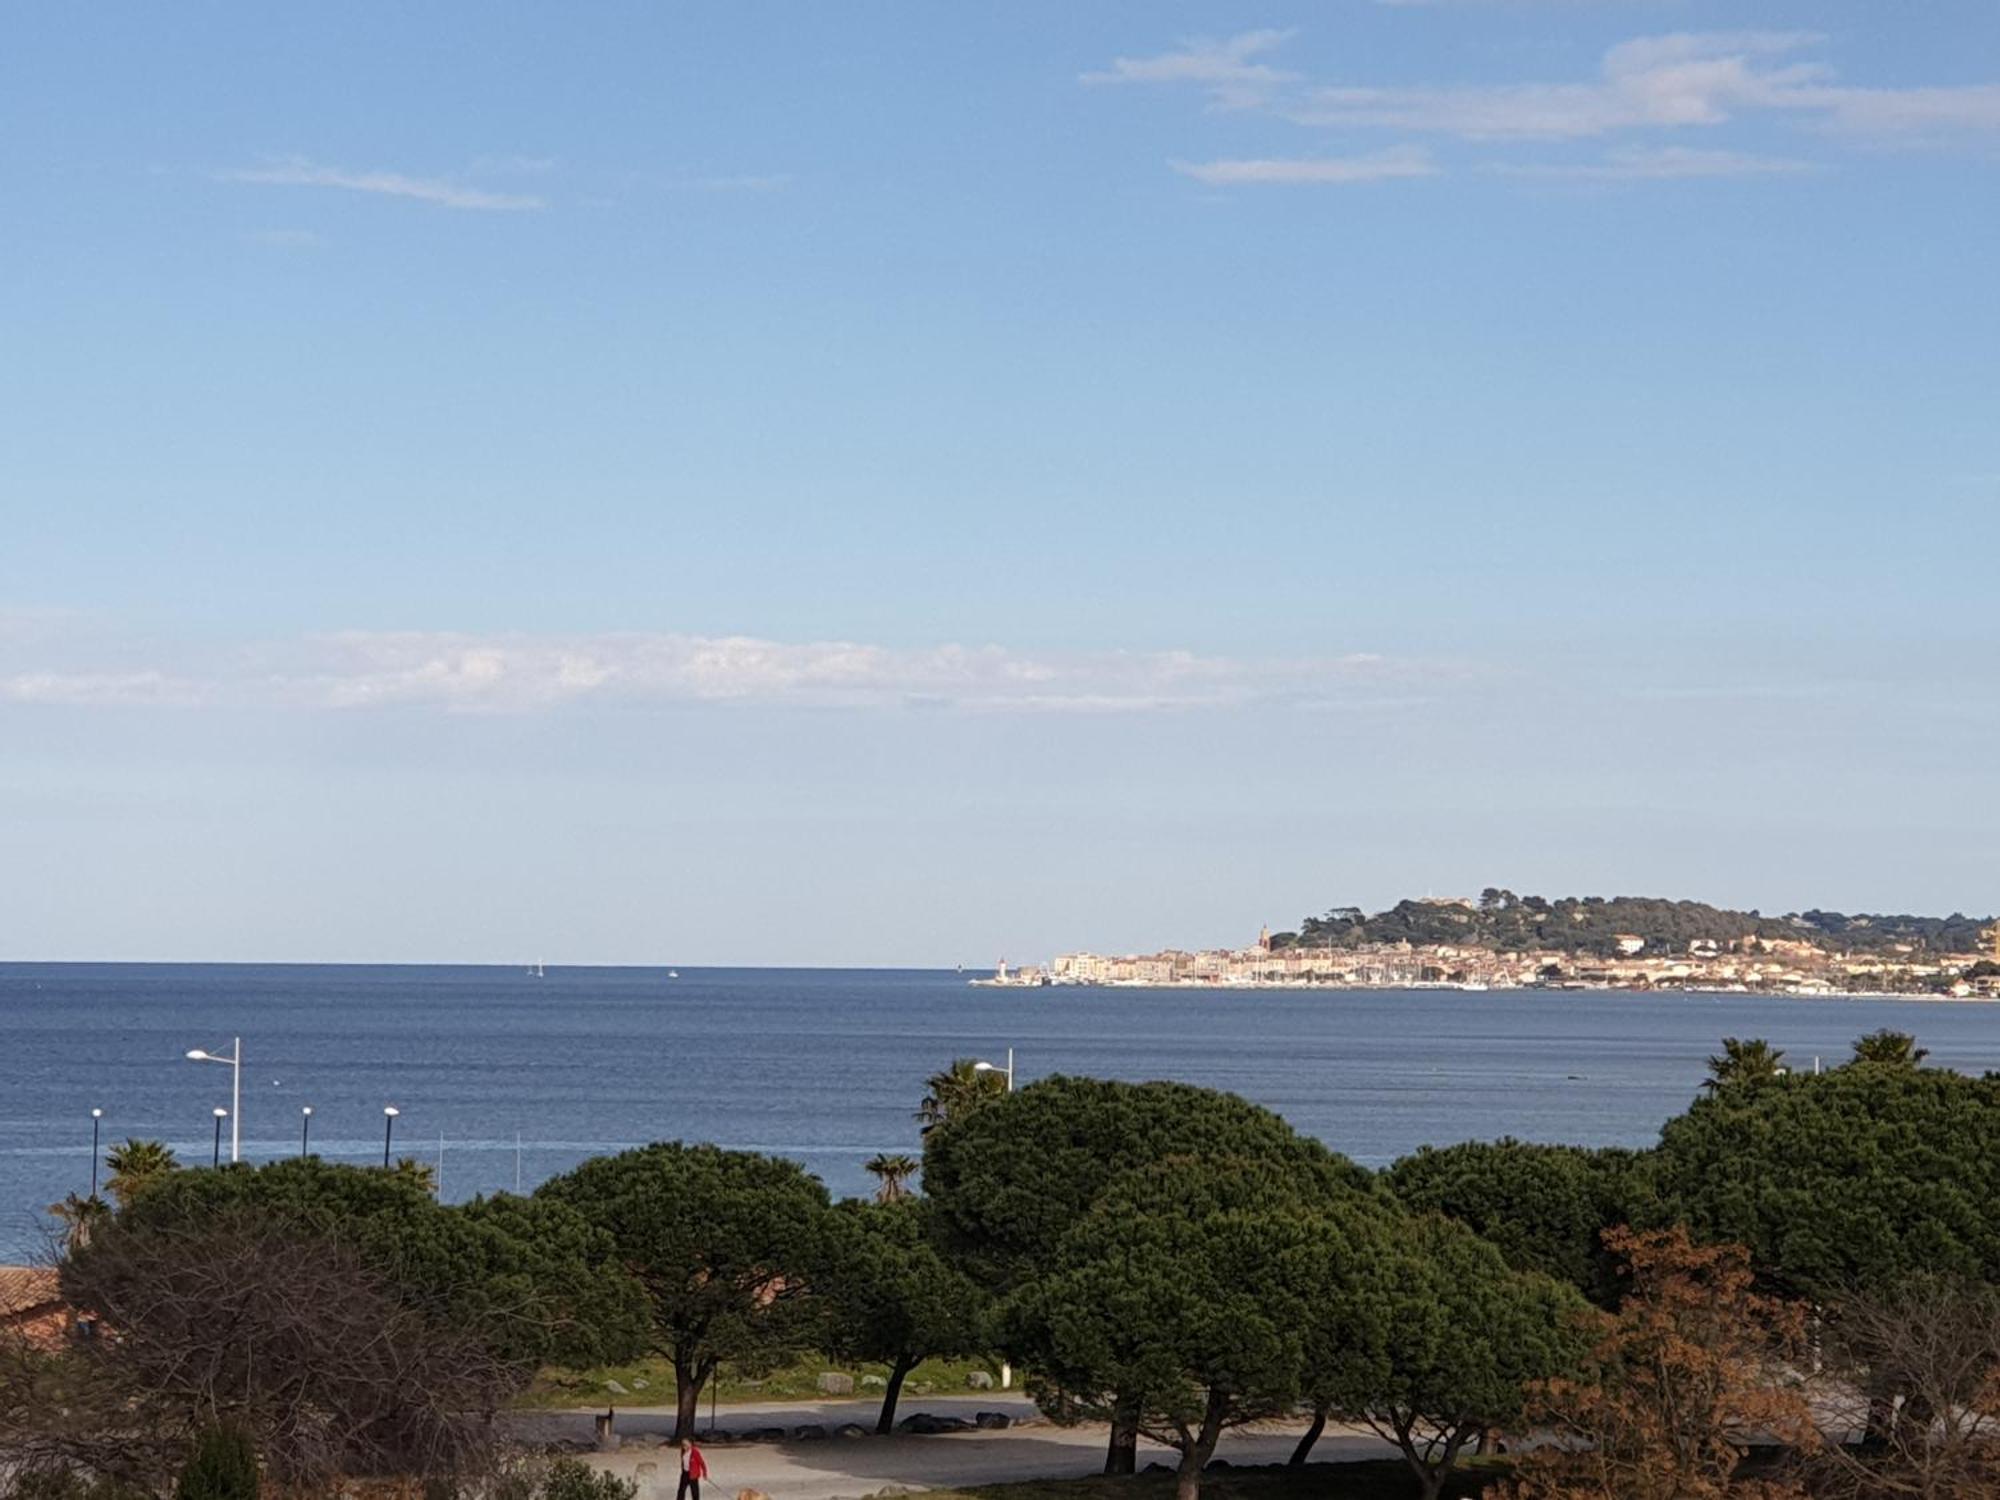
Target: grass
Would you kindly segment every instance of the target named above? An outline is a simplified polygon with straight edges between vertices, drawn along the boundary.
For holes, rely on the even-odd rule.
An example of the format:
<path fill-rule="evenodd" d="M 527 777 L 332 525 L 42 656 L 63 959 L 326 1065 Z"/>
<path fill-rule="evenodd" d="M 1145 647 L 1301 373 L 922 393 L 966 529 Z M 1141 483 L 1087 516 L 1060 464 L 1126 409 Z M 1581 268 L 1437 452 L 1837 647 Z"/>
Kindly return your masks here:
<path fill-rule="evenodd" d="M 677 1389 L 671 1365 L 657 1358 L 627 1364 L 580 1370 L 553 1367 L 543 1370 L 519 1401 L 521 1405 L 535 1407 L 657 1406 L 674 1404 Z M 886 1379 L 889 1368 L 881 1365 L 840 1365 L 821 1359 L 806 1359 L 756 1376 L 723 1368 L 714 1394 L 719 1405 L 825 1400 L 817 1385 L 820 1374 L 836 1371 L 854 1378 L 856 1398 L 880 1397 L 881 1387 L 861 1384 L 866 1375 Z M 905 1399 L 937 1394 L 978 1395 L 968 1380 L 975 1370 L 997 1377 L 994 1367 L 980 1360 L 931 1360 L 917 1367 L 903 1385 Z M 705 1390 L 702 1399 L 705 1407 L 711 1396 Z"/>
<path fill-rule="evenodd" d="M 1413 1500 L 1419 1493 L 1417 1482 L 1400 1459 L 1313 1464 L 1296 1467 L 1281 1465 L 1218 1469 L 1204 1473 L 1201 1488 L 1202 1500 Z M 1127 1478 L 1094 1477 L 1070 1480 L 1032 1481 L 926 1493 L 922 1500 L 1109 1500 L 1173 1500 L 1176 1477 L 1170 1472 L 1150 1472 Z M 1449 1479 L 1443 1493 L 1450 1500 L 1478 1496 L 1507 1473 L 1505 1461 L 1471 1460 L 1462 1463 Z"/>

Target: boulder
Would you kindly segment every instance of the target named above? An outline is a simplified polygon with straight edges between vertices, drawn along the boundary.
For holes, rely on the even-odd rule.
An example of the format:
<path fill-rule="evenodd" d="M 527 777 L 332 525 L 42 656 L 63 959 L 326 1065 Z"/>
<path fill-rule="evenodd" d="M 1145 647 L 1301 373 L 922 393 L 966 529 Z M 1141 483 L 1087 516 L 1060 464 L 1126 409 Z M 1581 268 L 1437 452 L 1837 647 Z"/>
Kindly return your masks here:
<path fill-rule="evenodd" d="M 872 1374 L 864 1374 L 860 1379 L 860 1384 L 862 1388 L 882 1389 L 886 1387 L 886 1381 L 884 1377 Z"/>
<path fill-rule="evenodd" d="M 786 1435 L 785 1428 L 773 1426 L 748 1429 L 740 1435 L 743 1442 L 773 1442 L 782 1441 Z"/>
<path fill-rule="evenodd" d="M 810 1441 L 825 1440 L 828 1432 L 823 1424 L 802 1424 L 792 1429 L 791 1438 L 795 1441 Z"/>
<path fill-rule="evenodd" d="M 610 1392 L 616 1395 L 622 1396 L 630 1394 L 628 1388 L 616 1379 L 606 1379 L 605 1388 Z"/>
<path fill-rule="evenodd" d="M 968 1374 L 966 1383 L 969 1388 L 977 1390 L 988 1390 L 993 1388 L 995 1382 L 991 1374 L 983 1370 L 974 1370 Z"/>
<path fill-rule="evenodd" d="M 870 1429 L 859 1424 L 849 1422 L 839 1424 L 832 1429 L 832 1437 L 844 1439 L 864 1438 L 870 1435 Z"/>
<path fill-rule="evenodd" d="M 987 1411 L 975 1413 L 974 1422 L 977 1428 L 984 1430 L 1005 1430 L 1013 1425 L 1014 1420 L 1010 1413 Z"/>
<path fill-rule="evenodd" d="M 855 1390 L 855 1382 L 852 1376 L 842 1372 L 828 1371 L 819 1375 L 816 1382 L 816 1388 L 822 1395 L 833 1396 L 851 1396 Z"/>

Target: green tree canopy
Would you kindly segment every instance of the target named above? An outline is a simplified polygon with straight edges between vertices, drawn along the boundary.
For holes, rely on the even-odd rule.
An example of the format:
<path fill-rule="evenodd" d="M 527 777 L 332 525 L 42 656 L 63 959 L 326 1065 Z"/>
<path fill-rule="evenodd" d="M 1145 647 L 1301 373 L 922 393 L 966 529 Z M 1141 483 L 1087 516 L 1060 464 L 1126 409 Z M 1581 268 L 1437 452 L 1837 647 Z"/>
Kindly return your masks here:
<path fill-rule="evenodd" d="M 107 1150 L 105 1161 L 110 1173 L 104 1187 L 119 1207 L 127 1207 L 143 1192 L 179 1168 L 180 1164 L 173 1151 L 165 1143 L 155 1140 L 129 1139 Z"/>
<path fill-rule="evenodd" d="M 1029 1285 L 1054 1268 L 1064 1239 L 1112 1182 L 1133 1171 L 1178 1159 L 1225 1158 L 1266 1168 L 1300 1195 L 1372 1199 L 1380 1196 L 1371 1175 L 1297 1132 L 1278 1116 L 1233 1095 L 1178 1083 L 1123 1083 L 1055 1075 L 1004 1096 L 925 1140 L 924 1180 L 944 1246 L 972 1275 L 1000 1296 Z M 1131 1472 L 1138 1432 L 1126 1411 L 1115 1410 L 1106 1470 Z M 1032 1347 L 1007 1349 L 1033 1366 Z"/>
<path fill-rule="evenodd" d="M 885 1203 L 901 1200 L 910 1196 L 912 1192 L 908 1182 L 921 1171 L 921 1160 L 909 1155 L 898 1153 L 879 1153 L 864 1163 L 864 1169 L 878 1180 L 877 1199 Z"/>
<path fill-rule="evenodd" d="M 1331 1310 L 1340 1320 L 1321 1345 L 1336 1353 L 1332 1372 L 1312 1371 L 1307 1380 L 1320 1403 L 1366 1423 L 1400 1449 L 1426 1500 L 1434 1500 L 1466 1445 L 1487 1430 L 1520 1422 L 1533 1384 L 1562 1376 L 1576 1367 L 1587 1347 L 1583 1318 L 1588 1306 L 1575 1290 L 1545 1275 L 1511 1269 L 1496 1248 L 1464 1226 L 1436 1215 L 1421 1215 L 1388 1236 L 1377 1236 L 1354 1266 L 1342 1268 L 1343 1293 L 1312 1304 L 1322 1318 Z"/>
<path fill-rule="evenodd" d="M 1144 1166 L 1116 1182 L 1062 1239 L 1050 1268 L 1012 1293 L 1001 1315 L 1011 1345 L 1030 1352 L 1031 1388 L 1044 1409 L 1060 1420 L 1095 1419 L 1126 1423 L 1179 1451 L 1178 1495 L 1191 1500 L 1223 1430 L 1290 1410 L 1298 1400 L 1306 1367 L 1309 1315 L 1326 1278 L 1321 1268 L 1340 1241 L 1318 1212 L 1325 1200 L 1273 1191 L 1275 1177 L 1253 1171 L 1246 1191 L 1241 1160 L 1188 1157 Z M 1346 1199 L 1349 1213 L 1376 1217 L 1382 1209 L 1356 1194 Z"/>
<path fill-rule="evenodd" d="M 884 1363 L 890 1368 L 876 1430 L 891 1432 L 903 1380 L 925 1358 L 973 1354 L 984 1347 L 986 1294 L 940 1253 L 932 1232 L 927 1201 L 908 1196 L 886 1201 L 845 1200 L 832 1210 L 819 1288 L 828 1305 L 827 1336 L 830 1350 L 843 1358 Z"/>
<path fill-rule="evenodd" d="M 398 1287 L 405 1302 L 454 1326 L 474 1332 L 502 1358 L 525 1365 L 554 1359 L 587 1364 L 626 1357 L 643 1347 L 644 1302 L 638 1286 L 618 1268 L 611 1240 L 579 1213 L 556 1202 L 503 1197 L 449 1207 L 440 1205 L 413 1175 L 330 1163 L 314 1158 L 176 1172 L 152 1186 L 119 1215 L 120 1226 L 140 1233 L 150 1226 L 170 1228 L 242 1211 L 303 1238 L 323 1238 L 351 1248 Z"/>
<path fill-rule="evenodd" d="M 1388 1186 L 1400 1201 L 1414 1210 L 1440 1213 L 1464 1224 L 1495 1245 L 1513 1268 L 1542 1273 L 1576 1288 L 1600 1306 L 1614 1306 L 1618 1295 L 1617 1263 L 1602 1245 L 1602 1232 L 1631 1218 L 1635 1156 L 1629 1151 L 1527 1143 L 1505 1137 L 1495 1142 L 1470 1142 L 1443 1148 L 1425 1147 L 1393 1164 L 1385 1174 Z"/>
<path fill-rule="evenodd" d="M 823 1256 L 828 1197 L 820 1182 L 792 1161 L 670 1141 L 591 1160 L 538 1188 L 534 1198 L 568 1205 L 610 1236 L 619 1259 L 644 1288 L 650 1311 L 650 1342 L 675 1368 L 679 1400 L 677 1438 L 692 1435 L 701 1390 L 721 1361 L 752 1366 L 775 1362 L 815 1343 L 811 1271 Z"/>
<path fill-rule="evenodd" d="M 1227 1157 L 1268 1164 L 1321 1191 L 1373 1196 L 1370 1174 L 1297 1132 L 1278 1115 L 1233 1095 L 1179 1083 L 1125 1083 L 1053 1075 L 1001 1098 L 952 1127 L 926 1138 L 923 1177 L 945 1241 L 976 1276 L 1003 1291 L 1052 1264 L 1060 1241 L 1111 1182 L 1134 1169 L 1175 1157 Z"/>
<path fill-rule="evenodd" d="M 1708 1078 L 1702 1087 L 1711 1092 L 1726 1086 L 1763 1083 L 1783 1074 L 1783 1052 L 1760 1038 L 1746 1040 L 1725 1036 L 1720 1054 L 1710 1056 L 1707 1061 Z"/>
<path fill-rule="evenodd" d="M 1647 1207 L 1646 1220 L 1662 1225 L 1685 1223 L 1700 1240 L 1749 1246 L 1760 1275 L 1782 1291 L 1829 1302 L 1851 1292 L 1891 1290 L 1914 1273 L 1938 1273 L 2000 1282 L 2000 1078 L 1972 1079 L 1944 1069 L 1848 1065 L 1819 1076 L 1794 1074 L 1751 1090 L 1721 1089 L 1667 1124 L 1647 1166 L 1658 1200 Z"/>
<path fill-rule="evenodd" d="M 1007 1094 L 1009 1085 L 1005 1074 L 972 1058 L 960 1058 L 927 1080 L 926 1093 L 914 1115 L 926 1137 L 940 1128 Z"/>
<path fill-rule="evenodd" d="M 1855 1063 L 1908 1067 L 1917 1067 L 1928 1054 L 1928 1049 L 1918 1047 L 1913 1036 L 1886 1027 L 1858 1038 L 1853 1044 L 1851 1060 Z"/>

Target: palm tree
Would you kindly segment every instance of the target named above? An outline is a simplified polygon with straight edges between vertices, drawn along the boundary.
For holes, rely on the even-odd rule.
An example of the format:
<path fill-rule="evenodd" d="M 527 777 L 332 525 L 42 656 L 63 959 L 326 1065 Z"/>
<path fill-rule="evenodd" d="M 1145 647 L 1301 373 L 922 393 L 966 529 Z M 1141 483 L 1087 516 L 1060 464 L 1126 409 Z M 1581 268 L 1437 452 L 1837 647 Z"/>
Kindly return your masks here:
<path fill-rule="evenodd" d="M 912 1195 L 907 1181 L 920 1170 L 921 1164 L 917 1158 L 904 1154 L 879 1154 L 864 1163 L 864 1168 L 880 1181 L 875 1200 L 884 1203 L 897 1202 Z"/>
<path fill-rule="evenodd" d="M 1786 1072 L 1782 1065 L 1783 1051 L 1773 1048 L 1764 1038 L 1745 1040 L 1727 1037 L 1722 1040 L 1723 1053 L 1708 1058 L 1707 1065 L 1710 1077 L 1702 1086 L 1713 1093 L 1730 1085 L 1762 1083 L 1782 1075 Z"/>
<path fill-rule="evenodd" d="M 1903 1067 L 1917 1067 L 1928 1054 L 1928 1049 L 1917 1047 L 1913 1036 L 1885 1028 L 1858 1038 L 1853 1045 L 1853 1061 L 1859 1063 L 1875 1063 Z"/>
<path fill-rule="evenodd" d="M 927 1080 L 927 1092 L 915 1116 L 925 1135 L 1004 1094 L 1008 1091 L 1005 1075 L 989 1067 L 982 1068 L 975 1058 L 958 1058 L 946 1069 Z"/>
<path fill-rule="evenodd" d="M 437 1175 L 435 1165 L 410 1157 L 398 1158 L 390 1173 L 395 1177 L 407 1181 L 433 1196 L 437 1194 Z"/>
<path fill-rule="evenodd" d="M 103 1199 L 95 1196 L 85 1197 L 70 1192 L 62 1202 L 50 1206 L 48 1211 L 63 1225 L 64 1248 L 66 1252 L 74 1252 L 88 1244 L 93 1226 L 108 1216 L 110 1209 Z"/>
<path fill-rule="evenodd" d="M 106 1164 L 111 1173 L 104 1186 L 121 1209 L 129 1206 L 134 1199 L 180 1166 L 171 1148 L 157 1140 L 129 1139 L 106 1152 Z"/>

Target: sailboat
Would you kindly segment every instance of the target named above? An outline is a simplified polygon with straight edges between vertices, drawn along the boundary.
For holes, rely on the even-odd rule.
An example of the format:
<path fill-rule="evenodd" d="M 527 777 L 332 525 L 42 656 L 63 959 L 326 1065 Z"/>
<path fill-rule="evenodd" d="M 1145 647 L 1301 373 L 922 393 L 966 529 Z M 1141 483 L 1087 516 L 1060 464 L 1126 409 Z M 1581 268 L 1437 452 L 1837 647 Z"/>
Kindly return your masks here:
<path fill-rule="evenodd" d="M 670 979 L 678 979 L 680 976 L 677 969 L 669 969 L 666 976 Z"/>
<path fill-rule="evenodd" d="M 545 969 L 543 964 L 539 959 L 536 964 L 528 968 L 527 972 L 529 976 L 539 978 L 545 977 Z"/>

